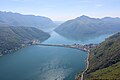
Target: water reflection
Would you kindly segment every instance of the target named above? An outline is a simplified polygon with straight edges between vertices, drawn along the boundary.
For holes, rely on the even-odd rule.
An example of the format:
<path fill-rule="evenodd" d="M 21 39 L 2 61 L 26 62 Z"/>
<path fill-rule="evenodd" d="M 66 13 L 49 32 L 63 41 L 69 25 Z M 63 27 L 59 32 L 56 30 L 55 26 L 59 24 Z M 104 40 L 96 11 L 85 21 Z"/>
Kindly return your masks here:
<path fill-rule="evenodd" d="M 66 38 L 71 40 L 75 40 L 75 41 L 82 41 L 83 42 L 83 41 L 88 41 L 88 40 L 94 39 L 101 36 L 101 34 L 71 34 L 70 32 L 69 34 L 64 34 L 64 33 L 58 33 L 60 35 Z M 57 32 L 56 32 L 57 33 Z"/>
<path fill-rule="evenodd" d="M 69 33 L 71 34 L 66 34 L 54 32 L 52 32 L 51 35 L 51 37 L 43 43 L 46 43 L 53 44 L 51 43 L 56 44 L 72 44 L 76 43 L 83 44 L 98 43 L 99 43 L 105 40 L 106 37 L 107 39 L 107 37 L 111 35 L 109 34 L 102 35 L 100 34 L 88 34 L 84 35 L 78 34 L 74 35 L 76 34 L 73 34 Z"/>

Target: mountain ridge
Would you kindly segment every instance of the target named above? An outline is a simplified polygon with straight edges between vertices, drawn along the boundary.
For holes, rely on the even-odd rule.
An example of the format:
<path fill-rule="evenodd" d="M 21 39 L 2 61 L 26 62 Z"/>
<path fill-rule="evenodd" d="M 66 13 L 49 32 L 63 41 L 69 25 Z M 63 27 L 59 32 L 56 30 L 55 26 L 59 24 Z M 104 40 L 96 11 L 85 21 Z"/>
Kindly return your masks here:
<path fill-rule="evenodd" d="M 7 24 L 13 26 L 20 26 L 29 27 L 33 27 L 45 30 L 47 28 L 52 28 L 56 27 L 56 25 L 50 18 L 42 16 L 29 15 L 25 15 L 18 13 L 8 12 L 4 12 L 0 11 L 0 21 L 2 21 Z"/>
<path fill-rule="evenodd" d="M 120 18 L 109 18 L 111 19 L 106 18 L 108 19 L 104 18 L 99 19 L 101 18 L 91 18 L 87 16 L 84 16 L 83 14 L 83 16 L 75 18 L 76 19 L 69 20 L 65 22 L 56 28 L 55 31 L 60 34 L 65 35 L 72 35 L 72 36 L 74 35 L 85 34 L 83 35 L 88 34 L 100 34 L 111 33 L 118 32 L 120 29 L 120 25 L 119 27 L 120 23 Z"/>

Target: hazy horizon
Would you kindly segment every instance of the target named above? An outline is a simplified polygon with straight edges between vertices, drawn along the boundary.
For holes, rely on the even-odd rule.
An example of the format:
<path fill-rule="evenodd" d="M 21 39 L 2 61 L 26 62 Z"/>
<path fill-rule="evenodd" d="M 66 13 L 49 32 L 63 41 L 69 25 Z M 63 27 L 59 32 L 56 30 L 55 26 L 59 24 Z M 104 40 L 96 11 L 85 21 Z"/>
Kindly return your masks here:
<path fill-rule="evenodd" d="M 33 15 L 49 17 L 50 18 L 54 21 L 67 21 L 65 20 L 73 19 L 82 15 L 84 15 L 95 18 L 110 17 L 120 17 L 120 10 L 119 6 L 120 8 L 119 2 L 120 4 L 120 0 L 111 0 L 107 1 L 101 0 L 97 1 L 99 0 L 91 0 L 93 1 L 89 0 L 46 0 L 48 1 L 44 0 L 45 1 L 41 0 L 3 0 L 5 1 L 0 1 L 0 11 L 4 11 L 24 14 L 25 15 Z"/>

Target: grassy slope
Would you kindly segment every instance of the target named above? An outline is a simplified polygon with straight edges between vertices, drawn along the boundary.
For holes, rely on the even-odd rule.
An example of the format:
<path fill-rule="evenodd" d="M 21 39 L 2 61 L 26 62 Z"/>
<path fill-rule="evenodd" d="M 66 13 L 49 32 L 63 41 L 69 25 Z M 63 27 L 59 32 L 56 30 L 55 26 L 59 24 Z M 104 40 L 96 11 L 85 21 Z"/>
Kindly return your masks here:
<path fill-rule="evenodd" d="M 107 39 L 103 42 L 96 48 L 91 51 L 89 60 L 90 62 L 89 68 L 88 69 L 85 75 L 85 78 L 88 78 L 88 80 L 92 78 L 92 77 L 95 78 L 108 78 L 106 77 L 113 74 L 111 73 L 115 74 L 113 76 L 109 77 L 111 80 L 111 77 L 115 77 L 116 78 L 120 76 L 120 75 L 115 75 L 116 74 L 115 71 L 109 72 L 109 70 L 115 69 L 116 71 L 120 71 L 120 68 L 116 68 L 114 65 L 115 63 L 117 66 L 118 67 L 120 66 L 120 62 L 119 64 L 120 60 L 120 33 L 119 33 L 117 34 L 116 34 Z M 105 73 L 106 72 L 108 73 Z M 97 77 L 96 76 L 97 74 Z M 99 77 L 98 76 L 99 74 Z"/>
<path fill-rule="evenodd" d="M 91 77 L 86 78 L 87 80 L 98 79 L 106 79 L 110 80 L 113 79 L 111 80 L 116 79 L 120 79 L 120 62 L 117 63 L 109 67 L 98 70 L 92 73 L 90 73 L 90 75 Z"/>

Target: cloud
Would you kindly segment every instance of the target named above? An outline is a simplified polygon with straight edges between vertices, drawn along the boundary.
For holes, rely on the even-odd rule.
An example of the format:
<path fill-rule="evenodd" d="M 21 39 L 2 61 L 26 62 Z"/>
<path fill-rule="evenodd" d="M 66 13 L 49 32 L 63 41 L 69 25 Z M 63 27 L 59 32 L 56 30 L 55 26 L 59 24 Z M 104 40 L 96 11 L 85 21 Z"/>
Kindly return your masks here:
<path fill-rule="evenodd" d="M 97 4 L 96 7 L 102 7 L 104 5 L 100 4 Z"/>

